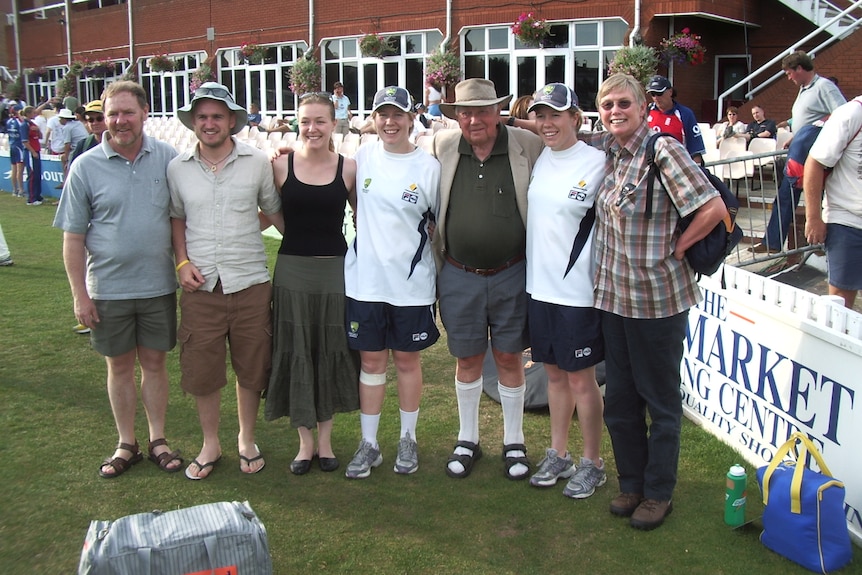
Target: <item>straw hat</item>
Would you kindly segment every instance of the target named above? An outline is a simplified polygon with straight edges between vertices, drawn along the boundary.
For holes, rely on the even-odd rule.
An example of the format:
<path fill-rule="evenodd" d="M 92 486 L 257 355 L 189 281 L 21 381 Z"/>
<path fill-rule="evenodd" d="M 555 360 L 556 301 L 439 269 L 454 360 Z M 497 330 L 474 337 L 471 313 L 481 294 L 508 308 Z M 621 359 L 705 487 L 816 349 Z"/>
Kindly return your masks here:
<path fill-rule="evenodd" d="M 511 100 L 512 95 L 508 95 L 503 97 L 497 97 L 494 85 L 490 80 L 479 78 L 471 78 L 458 83 L 455 88 L 455 101 L 452 103 L 440 103 L 441 112 L 446 116 L 452 119 L 457 119 L 455 111 L 456 106 L 472 107 L 482 107 L 500 104 L 504 106 Z"/>

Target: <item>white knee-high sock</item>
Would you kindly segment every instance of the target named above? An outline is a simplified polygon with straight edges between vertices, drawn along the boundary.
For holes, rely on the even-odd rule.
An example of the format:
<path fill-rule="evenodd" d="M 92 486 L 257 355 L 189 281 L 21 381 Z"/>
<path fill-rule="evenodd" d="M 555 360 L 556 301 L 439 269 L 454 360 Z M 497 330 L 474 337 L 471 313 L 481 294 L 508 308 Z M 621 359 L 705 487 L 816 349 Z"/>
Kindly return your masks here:
<path fill-rule="evenodd" d="M 369 443 L 375 448 L 378 448 L 377 434 L 379 425 L 380 415 L 381 414 L 371 415 L 360 413 L 360 422 L 363 439 Z"/>
<path fill-rule="evenodd" d="M 524 444 L 523 423 L 524 402 L 526 385 L 524 384 L 516 388 L 509 388 L 498 382 L 498 390 L 500 397 L 503 414 L 504 431 L 503 444 Z"/>
<path fill-rule="evenodd" d="M 411 438 L 416 442 L 416 429 L 419 412 L 419 408 L 415 411 L 411 412 L 407 412 L 403 410 L 400 410 L 401 431 L 401 437 L 405 437 L 409 433 Z"/>
<path fill-rule="evenodd" d="M 468 441 L 474 443 L 479 443 L 479 407 L 483 384 L 483 379 L 480 375 L 479 379 L 472 382 L 462 382 L 456 379 L 456 395 L 459 409 L 460 427 L 458 439 L 461 441 Z"/>

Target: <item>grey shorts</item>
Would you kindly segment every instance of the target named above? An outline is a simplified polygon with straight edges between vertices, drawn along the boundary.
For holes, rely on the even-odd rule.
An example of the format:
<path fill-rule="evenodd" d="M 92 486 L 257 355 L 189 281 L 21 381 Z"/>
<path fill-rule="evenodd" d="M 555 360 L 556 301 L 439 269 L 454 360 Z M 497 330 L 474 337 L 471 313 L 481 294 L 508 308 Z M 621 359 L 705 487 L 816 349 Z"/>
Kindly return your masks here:
<path fill-rule="evenodd" d="M 159 351 L 169 351 L 175 347 L 177 335 L 176 292 L 167 295 L 153 298 L 125 300 L 94 300 L 100 321 L 91 332 L 91 346 L 99 353 L 108 357 L 116 357 L 124 354 L 139 346 Z"/>
<path fill-rule="evenodd" d="M 447 333 L 448 346 L 451 354 L 459 359 L 486 353 L 489 335 L 493 349 L 506 353 L 521 353 L 529 344 L 527 319 L 526 262 L 522 261 L 492 276 L 482 276 L 459 269 L 447 262 L 443 265 L 438 277 L 438 288 L 440 316 Z"/>

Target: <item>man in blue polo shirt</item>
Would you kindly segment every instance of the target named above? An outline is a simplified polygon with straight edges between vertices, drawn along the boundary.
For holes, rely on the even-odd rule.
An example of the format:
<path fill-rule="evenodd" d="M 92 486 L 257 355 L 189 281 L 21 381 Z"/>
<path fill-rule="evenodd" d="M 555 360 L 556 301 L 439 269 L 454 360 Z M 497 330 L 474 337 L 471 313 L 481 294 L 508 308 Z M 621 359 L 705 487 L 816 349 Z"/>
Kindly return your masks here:
<path fill-rule="evenodd" d="M 702 156 L 705 152 L 705 147 L 699 126 L 696 117 L 691 109 L 676 102 L 676 91 L 666 77 L 658 75 L 652 77 L 646 87 L 647 94 L 653 99 L 648 109 L 648 120 L 650 128 L 655 132 L 670 133 L 684 145 L 695 162 L 702 164 Z"/>

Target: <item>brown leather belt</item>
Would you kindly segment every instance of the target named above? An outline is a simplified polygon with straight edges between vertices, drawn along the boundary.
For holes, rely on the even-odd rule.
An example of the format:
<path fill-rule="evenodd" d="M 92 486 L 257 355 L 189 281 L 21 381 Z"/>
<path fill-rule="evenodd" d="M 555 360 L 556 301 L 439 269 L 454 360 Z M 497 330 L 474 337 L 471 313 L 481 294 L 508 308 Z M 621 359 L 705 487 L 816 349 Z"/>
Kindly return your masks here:
<path fill-rule="evenodd" d="M 512 258 L 496 268 L 474 268 L 463 264 L 454 259 L 447 253 L 445 256 L 446 261 L 457 268 L 464 271 L 486 277 L 495 275 L 509 268 L 525 259 L 525 254 L 523 253 Z"/>

